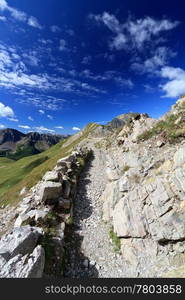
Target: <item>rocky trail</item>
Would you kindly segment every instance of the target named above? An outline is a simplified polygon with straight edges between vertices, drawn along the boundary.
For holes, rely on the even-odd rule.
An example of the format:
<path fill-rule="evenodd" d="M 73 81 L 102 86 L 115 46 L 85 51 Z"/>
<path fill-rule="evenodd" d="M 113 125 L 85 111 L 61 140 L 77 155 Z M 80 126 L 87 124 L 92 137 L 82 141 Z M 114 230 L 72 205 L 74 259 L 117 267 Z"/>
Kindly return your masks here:
<path fill-rule="evenodd" d="M 102 219 L 102 205 L 100 198 L 106 186 L 105 163 L 105 156 L 103 152 L 99 150 L 95 150 L 92 159 L 87 164 L 79 180 L 76 198 L 74 202 L 74 209 L 73 224 L 69 239 L 66 246 L 68 250 L 68 255 L 69 259 L 65 269 L 64 276 L 72 278 L 81 278 L 86 277 L 93 278 L 102 277 L 106 278 L 117 277 L 124 277 L 125 275 L 122 258 L 120 254 L 116 254 L 114 250 L 114 246 L 111 242 L 109 235 L 110 225 L 106 224 Z"/>

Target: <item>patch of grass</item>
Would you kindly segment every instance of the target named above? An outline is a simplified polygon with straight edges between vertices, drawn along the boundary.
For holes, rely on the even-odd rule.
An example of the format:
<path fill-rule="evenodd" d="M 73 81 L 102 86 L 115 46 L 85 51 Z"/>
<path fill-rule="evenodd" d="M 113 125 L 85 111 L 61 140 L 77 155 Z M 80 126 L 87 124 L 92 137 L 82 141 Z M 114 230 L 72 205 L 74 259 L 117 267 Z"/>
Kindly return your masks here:
<path fill-rule="evenodd" d="M 43 176 L 46 172 L 53 169 L 56 164 L 57 160 L 70 154 L 80 142 L 87 138 L 90 132 L 95 129 L 99 125 L 95 124 L 89 124 L 81 133 L 70 137 L 62 141 L 43 152 L 35 155 L 22 158 L 17 161 L 9 160 L 8 158 L 0 157 L 0 205 L 8 205 L 8 204 L 12 205 L 18 203 L 20 199 L 19 193 L 23 187 L 27 187 L 28 189 L 35 185 Z"/>
<path fill-rule="evenodd" d="M 134 174 L 131 176 L 131 180 L 134 184 L 138 184 L 140 181 L 140 176 L 138 174 Z"/>
<path fill-rule="evenodd" d="M 73 225 L 73 217 L 71 216 L 67 218 L 66 223 L 68 225 Z"/>
<path fill-rule="evenodd" d="M 119 238 L 113 230 L 113 228 L 111 228 L 109 232 L 109 236 L 114 246 L 114 251 L 117 253 L 119 253 L 121 248 L 121 243 Z"/>
<path fill-rule="evenodd" d="M 177 115 L 171 115 L 167 117 L 166 120 L 162 120 L 157 122 L 151 129 L 147 130 L 138 136 L 137 140 L 140 141 L 144 141 L 149 139 L 161 133 L 166 137 L 167 141 L 172 142 L 173 142 L 174 139 L 178 137 L 178 135 L 176 134 L 178 127 L 175 123 L 175 122 L 179 116 Z"/>
<path fill-rule="evenodd" d="M 14 153 L 9 153 L 8 156 L 9 158 L 14 160 L 18 160 L 24 157 L 29 156 L 36 154 L 37 154 L 40 152 L 36 150 L 33 146 L 29 145 L 18 145 L 16 149 L 16 152 Z"/>
<path fill-rule="evenodd" d="M 49 275 L 53 275 L 57 274 L 58 270 L 58 264 L 56 256 L 56 245 L 53 240 L 57 235 L 56 227 L 58 223 L 59 225 L 60 220 L 56 212 L 54 211 L 50 211 L 47 215 L 47 217 L 45 221 L 42 225 L 42 229 L 44 230 L 44 234 L 42 238 L 40 239 L 39 243 L 41 244 L 45 251 L 45 267 L 44 272 Z"/>
<path fill-rule="evenodd" d="M 130 166 L 129 165 L 125 165 L 122 170 L 123 173 L 127 172 L 130 168 Z"/>
<path fill-rule="evenodd" d="M 102 142 L 97 142 L 93 145 L 98 149 L 101 149 L 102 147 Z"/>
<path fill-rule="evenodd" d="M 55 248 L 52 239 L 52 235 L 48 233 L 47 233 L 41 238 L 40 243 L 41 244 L 45 251 L 45 262 L 44 273 L 49 275 L 53 274 L 53 259 L 55 256 Z"/>

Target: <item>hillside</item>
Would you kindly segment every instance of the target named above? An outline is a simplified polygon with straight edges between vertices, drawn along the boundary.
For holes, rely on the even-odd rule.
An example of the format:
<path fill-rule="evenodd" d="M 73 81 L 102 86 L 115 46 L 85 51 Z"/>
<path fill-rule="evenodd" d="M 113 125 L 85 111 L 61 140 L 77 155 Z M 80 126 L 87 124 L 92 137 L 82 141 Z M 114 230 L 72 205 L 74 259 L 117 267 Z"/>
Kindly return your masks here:
<path fill-rule="evenodd" d="M 0 156 L 3 157 L 7 157 L 16 160 L 31 155 L 40 153 L 46 150 L 53 145 L 57 144 L 60 141 L 67 137 L 66 135 L 61 135 L 43 134 L 36 132 L 31 132 L 27 134 L 24 134 L 14 129 L 7 128 L 7 129 L 0 130 Z"/>
<path fill-rule="evenodd" d="M 79 142 L 84 140 L 92 129 L 98 125 L 93 124 L 89 124 L 82 132 L 63 140 L 42 153 L 22 158 L 17 161 L 3 157 L 0 157 L 0 205 L 5 204 L 15 203 L 19 201 L 19 193 L 23 187 L 29 188 L 36 184 L 45 173 L 47 171 L 52 169 L 56 163 L 58 159 L 68 154 L 72 151 L 73 147 L 78 146 Z"/>

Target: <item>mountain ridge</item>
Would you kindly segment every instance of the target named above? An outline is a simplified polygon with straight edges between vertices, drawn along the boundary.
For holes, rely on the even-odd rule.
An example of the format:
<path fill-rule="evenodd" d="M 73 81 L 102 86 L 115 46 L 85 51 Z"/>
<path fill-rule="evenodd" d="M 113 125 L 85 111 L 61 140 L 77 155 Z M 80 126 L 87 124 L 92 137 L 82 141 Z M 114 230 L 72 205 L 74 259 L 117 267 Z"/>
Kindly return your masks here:
<path fill-rule="evenodd" d="M 0 156 L 7 157 L 11 158 L 16 160 L 27 156 L 40 153 L 46 150 L 53 145 L 57 144 L 60 141 L 68 137 L 68 135 L 62 135 L 46 133 L 32 132 L 30 132 L 26 134 L 12 128 L 8 128 L 0 130 Z"/>

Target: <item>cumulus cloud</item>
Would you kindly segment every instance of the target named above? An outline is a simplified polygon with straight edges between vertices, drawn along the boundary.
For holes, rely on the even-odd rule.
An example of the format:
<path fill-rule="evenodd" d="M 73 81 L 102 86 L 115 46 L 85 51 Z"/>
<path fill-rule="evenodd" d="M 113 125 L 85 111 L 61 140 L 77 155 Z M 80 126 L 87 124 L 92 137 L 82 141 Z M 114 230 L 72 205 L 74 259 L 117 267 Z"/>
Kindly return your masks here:
<path fill-rule="evenodd" d="M 54 128 L 59 129 L 64 129 L 64 127 L 62 126 L 57 126 Z"/>
<path fill-rule="evenodd" d="M 24 53 L 23 56 L 28 64 L 32 66 L 38 66 L 39 64 L 38 53 L 35 51 L 31 51 L 28 53 Z"/>
<path fill-rule="evenodd" d="M 56 25 L 52 25 L 51 27 L 50 25 L 50 30 L 54 33 L 62 31 L 61 30 L 61 28 L 60 27 Z"/>
<path fill-rule="evenodd" d="M 35 120 L 30 116 L 28 116 L 28 120 L 33 121 Z"/>
<path fill-rule="evenodd" d="M 8 5 L 8 10 L 13 18 L 19 21 L 25 22 L 27 21 L 27 17 L 26 13 L 23 12 L 9 6 Z"/>
<path fill-rule="evenodd" d="M 87 64 L 85 65 L 89 64 L 90 64 L 90 63 L 92 59 L 93 58 L 89 55 L 84 57 L 83 56 L 82 63 L 83 64 Z"/>
<path fill-rule="evenodd" d="M 7 20 L 8 19 L 4 16 L 0 16 L 0 21 L 6 22 Z"/>
<path fill-rule="evenodd" d="M 161 74 L 162 78 L 165 78 L 169 80 L 164 84 L 160 86 L 163 92 L 165 92 L 165 93 L 164 97 L 175 98 L 183 94 L 185 94 L 185 70 L 178 68 L 167 66 L 163 68 L 162 67 Z"/>
<path fill-rule="evenodd" d="M 53 120 L 53 116 L 52 116 L 48 114 L 47 117 L 48 118 L 51 120 Z"/>
<path fill-rule="evenodd" d="M 41 114 L 45 114 L 45 111 L 44 111 L 40 109 L 39 112 Z"/>
<path fill-rule="evenodd" d="M 159 47 L 155 49 L 155 50 L 152 54 L 152 56 L 146 59 L 142 62 L 143 61 L 133 62 L 131 65 L 131 69 L 137 71 L 141 73 L 150 73 L 154 74 L 159 75 L 159 70 L 164 66 L 168 64 L 170 58 L 175 56 L 177 54 L 168 48 L 164 46 L 163 47 Z"/>
<path fill-rule="evenodd" d="M 13 122 L 17 122 L 20 121 L 16 118 L 9 118 L 7 119 Z"/>
<path fill-rule="evenodd" d="M 34 129 L 40 132 L 44 132 L 55 133 L 55 130 L 50 129 L 43 126 L 37 126 L 39 127 L 34 127 Z"/>
<path fill-rule="evenodd" d="M 131 79 L 127 79 L 123 78 L 120 76 L 118 77 L 116 77 L 115 80 L 118 85 L 122 87 L 126 87 L 130 89 L 132 89 L 134 86 L 134 84 Z"/>
<path fill-rule="evenodd" d="M 9 106 L 5 106 L 1 101 L 0 104 L 0 117 L 14 117 L 14 111 Z"/>
<path fill-rule="evenodd" d="M 28 18 L 28 25 L 29 25 L 36 28 L 41 29 L 42 29 L 42 26 L 40 25 L 38 21 L 35 17 L 32 16 Z"/>
<path fill-rule="evenodd" d="M 74 30 L 70 29 L 67 29 L 66 32 L 68 34 L 71 36 L 74 36 L 75 34 Z"/>
<path fill-rule="evenodd" d="M 27 125 L 18 125 L 19 128 L 26 129 L 31 129 L 31 127 Z"/>
<path fill-rule="evenodd" d="M 20 21 L 25 22 L 29 25 L 36 28 L 41 29 L 42 29 L 42 26 L 41 26 L 36 18 L 32 16 L 26 16 L 28 15 L 24 12 L 17 9 L 13 7 L 8 5 L 7 1 L 3 0 L 0 0 L 0 10 L 3 11 L 8 11 L 12 17 L 13 18 L 16 20 Z"/>
<path fill-rule="evenodd" d="M 71 128 L 73 129 L 72 130 L 76 131 L 80 131 L 81 129 L 75 126 Z"/>
<path fill-rule="evenodd" d="M 5 125 L 1 124 L 0 125 L 0 129 L 4 129 L 5 127 Z"/>
<path fill-rule="evenodd" d="M 176 21 L 173 22 L 167 19 L 157 20 L 153 18 L 148 16 L 144 18 L 140 19 L 136 19 L 130 18 L 124 23 L 120 22 L 115 15 L 104 12 L 103 14 L 95 15 L 91 14 L 89 17 L 97 22 L 101 24 L 101 23 L 105 25 L 113 34 L 112 39 L 108 42 L 111 49 L 121 50 L 124 49 L 136 48 L 142 50 L 146 42 L 151 42 L 152 38 L 157 37 L 163 32 L 168 31 L 176 27 L 180 23 Z"/>
<path fill-rule="evenodd" d="M 6 1 L 4 0 L 0 0 L 0 9 L 3 10 L 7 9 L 8 5 Z"/>
<path fill-rule="evenodd" d="M 66 41 L 63 39 L 60 40 L 59 50 L 62 51 L 67 51 L 67 46 L 66 48 L 67 44 Z"/>
<path fill-rule="evenodd" d="M 98 74 L 98 75 L 93 73 L 88 69 L 84 69 L 80 74 L 80 76 L 96 81 L 114 81 L 118 86 L 122 87 L 126 87 L 130 89 L 134 87 L 134 84 L 132 80 L 127 78 L 122 77 L 120 72 L 112 70 L 107 71 L 102 74 Z"/>

